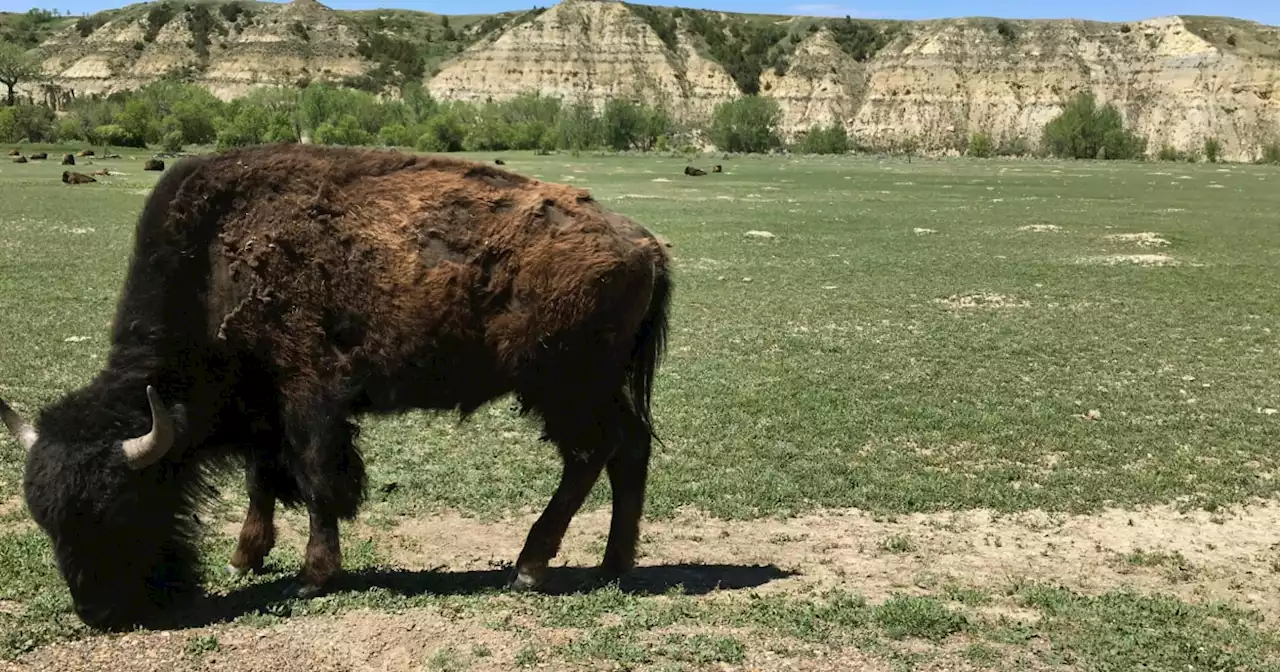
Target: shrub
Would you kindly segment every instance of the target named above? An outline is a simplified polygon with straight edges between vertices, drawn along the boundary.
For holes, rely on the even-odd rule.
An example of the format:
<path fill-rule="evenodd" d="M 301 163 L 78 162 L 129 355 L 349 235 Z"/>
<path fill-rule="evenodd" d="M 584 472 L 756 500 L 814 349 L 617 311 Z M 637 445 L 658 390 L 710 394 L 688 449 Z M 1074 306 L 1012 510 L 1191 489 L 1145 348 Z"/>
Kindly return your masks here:
<path fill-rule="evenodd" d="M 713 113 L 709 132 L 711 140 L 717 148 L 723 151 L 749 153 L 767 152 L 782 145 L 777 129 L 781 116 L 781 108 L 774 99 L 750 95 L 717 105 Z"/>
<path fill-rule="evenodd" d="M 1221 157 L 1222 149 L 1222 143 L 1216 138 L 1211 137 L 1205 139 L 1203 145 L 1203 151 L 1206 160 L 1211 163 L 1217 163 Z"/>
<path fill-rule="evenodd" d="M 182 150 L 183 146 L 183 137 L 181 131 L 177 130 L 173 130 L 165 134 L 162 140 L 162 145 L 165 150 L 171 152 L 177 152 Z"/>
<path fill-rule="evenodd" d="M 1019 136 L 1017 137 L 1007 138 L 1002 141 L 996 150 L 997 155 L 1003 157 L 1028 156 L 1032 154 L 1032 150 L 1031 145 L 1026 138 Z"/>
<path fill-rule="evenodd" d="M 1280 142 L 1272 142 L 1265 144 L 1262 148 L 1262 153 L 1259 162 L 1266 164 L 1280 165 Z"/>
<path fill-rule="evenodd" d="M 1157 160 L 1164 162 L 1174 162 L 1179 161 L 1183 158 L 1182 153 L 1171 146 L 1165 143 L 1160 149 L 1157 154 Z"/>
<path fill-rule="evenodd" d="M 1017 40 L 1017 33 L 1013 25 L 1006 21 L 1001 21 L 997 23 L 996 28 L 997 33 L 1009 44 Z"/>
<path fill-rule="evenodd" d="M 1092 92 L 1078 93 L 1066 106 L 1061 114 L 1046 124 L 1043 134 L 1044 145 L 1049 154 L 1062 158 L 1089 159 L 1095 158 L 1112 160 L 1141 158 L 1145 154 L 1146 140 L 1125 128 L 1119 111 L 1111 103 L 1099 108 Z"/>
<path fill-rule="evenodd" d="M 850 142 L 846 131 L 840 123 L 834 123 L 828 127 L 816 125 L 804 132 L 795 144 L 795 151 L 806 154 L 846 154 L 850 149 Z"/>
<path fill-rule="evenodd" d="M 980 132 L 971 135 L 968 144 L 967 155 L 976 158 L 989 158 L 993 156 L 995 152 L 995 145 L 993 140 L 989 134 Z"/>

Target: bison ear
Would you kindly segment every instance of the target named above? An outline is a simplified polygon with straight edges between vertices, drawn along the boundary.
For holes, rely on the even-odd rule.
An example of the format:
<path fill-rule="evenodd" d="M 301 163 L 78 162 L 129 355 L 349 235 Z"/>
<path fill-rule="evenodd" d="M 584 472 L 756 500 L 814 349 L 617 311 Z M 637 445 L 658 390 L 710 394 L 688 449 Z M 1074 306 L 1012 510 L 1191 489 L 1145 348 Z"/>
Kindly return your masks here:
<path fill-rule="evenodd" d="M 152 417 L 152 428 L 146 435 L 125 440 L 121 446 L 129 466 L 137 471 L 153 464 L 162 458 L 174 444 L 175 432 L 173 420 L 153 386 L 149 385 L 146 390 Z"/>
<path fill-rule="evenodd" d="M 15 439 L 26 451 L 30 451 L 37 441 L 38 437 L 36 430 L 28 423 L 2 399 L 0 399 L 0 419 Z"/>

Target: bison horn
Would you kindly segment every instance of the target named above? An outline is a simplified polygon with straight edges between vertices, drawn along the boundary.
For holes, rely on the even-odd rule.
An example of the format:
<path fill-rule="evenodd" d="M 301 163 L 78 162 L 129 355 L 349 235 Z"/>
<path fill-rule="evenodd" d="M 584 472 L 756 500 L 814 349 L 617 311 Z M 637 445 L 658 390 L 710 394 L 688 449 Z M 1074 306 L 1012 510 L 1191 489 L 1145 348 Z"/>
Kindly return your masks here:
<path fill-rule="evenodd" d="M 7 403 L 0 399 L 0 419 L 21 446 L 28 451 L 34 446 L 38 437 L 36 430 L 12 409 Z"/>
<path fill-rule="evenodd" d="M 135 469 L 142 469 L 153 464 L 164 456 L 174 443 L 174 424 L 154 387 L 149 385 L 146 390 L 152 415 L 152 429 L 145 435 L 124 441 L 122 447 L 128 464 Z"/>

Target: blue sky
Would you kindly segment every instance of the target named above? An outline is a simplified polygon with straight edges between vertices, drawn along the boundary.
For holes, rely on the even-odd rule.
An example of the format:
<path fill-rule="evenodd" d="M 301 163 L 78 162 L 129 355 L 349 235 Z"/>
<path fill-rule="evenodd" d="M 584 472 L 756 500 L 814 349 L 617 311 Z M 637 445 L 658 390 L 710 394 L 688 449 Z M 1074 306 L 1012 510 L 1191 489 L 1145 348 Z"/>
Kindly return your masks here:
<path fill-rule="evenodd" d="M 1112 21 L 1128 21 L 1170 14 L 1203 14 L 1232 16 L 1280 26 L 1280 0 L 1079 0 L 1067 3 L 1033 3 L 1023 0 L 683 0 L 676 2 L 647 1 L 652 3 L 735 11 L 883 18 L 915 19 L 963 16 L 994 16 L 1008 18 L 1081 18 Z M 484 13 L 555 4 L 551 0 L 322 0 L 323 4 L 342 9 L 371 9 L 382 7 L 413 9 L 449 14 Z M 0 11 L 25 11 L 33 7 L 51 8 L 79 14 L 128 4 L 125 0 L 0 0 Z"/>

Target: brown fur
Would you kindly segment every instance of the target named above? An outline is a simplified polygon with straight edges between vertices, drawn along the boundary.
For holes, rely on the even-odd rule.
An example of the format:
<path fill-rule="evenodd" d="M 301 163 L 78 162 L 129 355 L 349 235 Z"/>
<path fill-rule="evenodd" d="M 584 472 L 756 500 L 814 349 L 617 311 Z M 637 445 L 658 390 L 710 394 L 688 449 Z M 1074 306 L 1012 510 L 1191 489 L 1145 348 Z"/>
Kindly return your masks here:
<path fill-rule="evenodd" d="M 15 163 L 22 164 L 28 163 L 28 159 L 25 157 L 20 155 L 12 161 Z"/>
<path fill-rule="evenodd" d="M 61 165 L 70 165 L 74 166 L 76 164 L 75 155 L 68 153 L 64 155 L 62 160 Z"/>
<path fill-rule="evenodd" d="M 14 149 L 9 152 L 9 156 L 20 156 L 22 152 L 18 149 Z"/>
<path fill-rule="evenodd" d="M 684 173 L 689 176 L 702 176 L 706 174 L 702 169 L 697 168 L 690 166 L 685 166 Z"/>
<path fill-rule="evenodd" d="M 83 157 L 91 157 L 95 156 L 95 150 L 84 150 L 79 152 L 78 156 Z"/>
<path fill-rule="evenodd" d="M 157 159 L 150 159 L 145 162 L 143 170 L 146 171 L 164 171 L 164 161 Z"/>
<path fill-rule="evenodd" d="M 711 171 L 713 173 L 719 173 L 723 172 L 722 166 L 719 164 L 714 164 Z"/>
<path fill-rule="evenodd" d="M 94 183 L 97 181 L 94 178 L 81 173 L 69 171 L 64 171 L 61 178 L 63 183 L 72 184 L 81 184 Z"/>
<path fill-rule="evenodd" d="M 48 156 L 46 152 L 33 153 L 29 158 L 33 160 L 46 160 Z"/>

